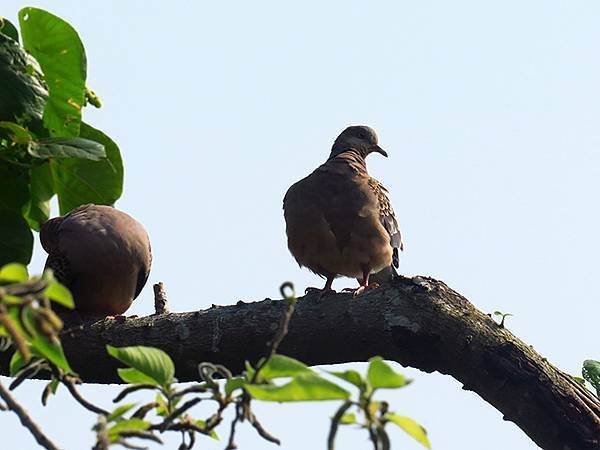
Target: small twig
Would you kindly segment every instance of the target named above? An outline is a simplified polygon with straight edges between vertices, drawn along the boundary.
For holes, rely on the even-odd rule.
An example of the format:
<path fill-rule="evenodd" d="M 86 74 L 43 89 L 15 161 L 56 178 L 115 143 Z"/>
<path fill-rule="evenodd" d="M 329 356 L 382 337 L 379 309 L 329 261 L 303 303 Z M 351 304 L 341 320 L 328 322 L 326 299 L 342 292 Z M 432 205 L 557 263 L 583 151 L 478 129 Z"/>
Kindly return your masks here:
<path fill-rule="evenodd" d="M 203 399 L 200 398 L 195 398 L 186 402 L 181 406 L 175 410 L 168 416 L 165 419 L 159 426 L 159 430 L 162 432 L 168 429 L 169 425 L 182 414 L 197 404 Z"/>
<path fill-rule="evenodd" d="M 226 446 L 225 450 L 234 450 L 238 448 L 234 441 L 235 438 L 236 426 L 238 422 L 242 416 L 242 411 L 243 407 L 241 403 L 236 403 L 236 414 L 234 419 L 231 423 L 230 429 L 230 433 L 227 446 Z"/>
<path fill-rule="evenodd" d="M 154 295 L 154 299 L 155 313 L 156 315 L 167 314 L 169 313 L 167 296 L 165 291 L 163 281 L 153 285 Z"/>
<path fill-rule="evenodd" d="M 327 442 L 327 450 L 334 450 L 335 444 L 335 439 L 339 425 L 340 421 L 346 412 L 353 404 L 351 401 L 347 401 L 343 403 L 332 418 L 331 420 L 331 424 Z"/>
<path fill-rule="evenodd" d="M 9 392 L 0 381 L 0 397 L 6 404 L 7 408 L 13 411 L 19 418 L 23 426 L 27 428 L 34 437 L 39 445 L 48 450 L 59 450 L 59 448 L 46 436 L 35 422 L 31 418 L 27 412 L 12 396 Z"/>
<path fill-rule="evenodd" d="M 273 436 L 268 432 L 264 428 L 253 413 L 250 412 L 249 417 L 249 421 L 256 430 L 259 435 L 264 439 L 275 444 L 279 445 L 281 444 L 279 439 Z"/>
<path fill-rule="evenodd" d="M 137 409 L 131 417 L 134 418 L 144 419 L 147 414 L 152 410 L 159 405 L 157 402 L 151 402 L 145 405 L 144 405 Z"/>
<path fill-rule="evenodd" d="M 123 399 L 128 395 L 139 390 L 147 389 L 152 390 L 156 389 L 157 387 L 153 385 L 149 384 L 143 384 L 139 385 L 136 385 L 126 388 L 122 391 L 113 399 L 113 403 L 117 403 Z"/>
<path fill-rule="evenodd" d="M 129 438 L 136 438 L 150 440 L 155 442 L 161 444 L 163 443 L 161 439 L 157 436 L 152 433 L 153 432 L 147 431 L 142 430 L 140 431 L 123 431 L 118 434 L 122 437 Z"/>
<path fill-rule="evenodd" d="M 81 396 L 77 390 L 73 381 L 63 376 L 60 380 L 67 388 L 75 400 L 79 403 L 85 408 L 97 414 L 108 416 L 109 412 L 99 407 L 94 405 L 86 400 Z"/>
<path fill-rule="evenodd" d="M 0 303 L 0 325 L 2 325 L 11 338 L 21 355 L 24 361 L 28 362 L 30 358 L 30 351 L 26 341 L 16 327 L 12 320 L 8 314 L 5 306 Z"/>
<path fill-rule="evenodd" d="M 295 309 L 296 299 L 292 283 L 287 282 L 280 285 L 280 292 L 287 302 L 287 308 L 282 317 L 278 329 L 277 333 L 271 342 L 269 351 L 266 357 L 258 364 L 255 372 L 250 383 L 252 384 L 256 383 L 260 370 L 268 363 L 272 356 L 276 353 L 279 346 L 284 338 L 288 333 L 290 321 Z M 292 293 L 290 294 L 286 294 L 286 289 L 291 289 Z"/>

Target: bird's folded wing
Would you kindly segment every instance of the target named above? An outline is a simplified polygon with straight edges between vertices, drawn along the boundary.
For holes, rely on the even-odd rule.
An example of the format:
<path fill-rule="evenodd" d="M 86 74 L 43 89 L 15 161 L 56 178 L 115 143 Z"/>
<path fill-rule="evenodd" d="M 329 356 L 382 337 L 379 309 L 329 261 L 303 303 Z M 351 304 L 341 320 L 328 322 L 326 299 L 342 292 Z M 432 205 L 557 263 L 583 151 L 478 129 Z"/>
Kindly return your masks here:
<path fill-rule="evenodd" d="M 369 185 L 377 197 L 379 205 L 379 217 L 382 224 L 389 234 L 390 236 L 390 243 L 394 250 L 394 256 L 393 265 L 398 268 L 399 264 L 397 250 L 403 251 L 403 245 L 401 233 L 392 207 L 387 194 L 388 193 L 387 189 L 374 178 L 369 178 Z"/>

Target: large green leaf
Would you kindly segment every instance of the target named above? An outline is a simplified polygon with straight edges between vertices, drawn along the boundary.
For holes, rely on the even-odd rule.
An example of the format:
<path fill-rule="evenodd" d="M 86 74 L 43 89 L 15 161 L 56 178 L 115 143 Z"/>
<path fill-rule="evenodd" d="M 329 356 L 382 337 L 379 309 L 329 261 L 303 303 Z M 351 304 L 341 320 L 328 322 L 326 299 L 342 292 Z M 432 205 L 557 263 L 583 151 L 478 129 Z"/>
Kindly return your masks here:
<path fill-rule="evenodd" d="M 77 137 L 78 138 L 47 138 L 31 142 L 28 148 L 28 152 L 33 156 L 40 159 L 57 158 L 75 158 L 96 161 L 100 161 L 106 157 L 106 153 L 103 145 L 91 140 Z"/>
<path fill-rule="evenodd" d="M 118 348 L 107 345 L 107 350 L 109 354 L 127 365 L 131 368 L 135 369 L 148 377 L 158 385 L 165 386 L 173 382 L 175 369 L 172 361 L 168 354 L 157 348 L 141 346 L 135 346 Z"/>
<path fill-rule="evenodd" d="M 391 413 L 386 415 L 386 417 L 388 420 L 401 428 L 408 434 L 428 449 L 431 449 L 431 445 L 427 437 L 426 430 L 414 420 L 408 417 L 396 415 L 396 414 Z"/>
<path fill-rule="evenodd" d="M 43 71 L 49 90 L 49 98 L 44 110 L 43 121 L 51 136 L 65 137 L 69 136 L 78 137 L 81 118 L 81 111 L 85 99 L 86 59 L 84 47 L 76 31 L 66 22 L 60 18 L 46 11 L 37 8 L 27 7 L 18 12 L 24 48 L 37 59 Z"/>
<path fill-rule="evenodd" d="M 404 376 L 396 372 L 386 363 L 385 363 L 381 357 L 377 356 L 370 359 L 367 374 L 367 380 L 373 389 L 380 388 L 399 388 L 405 386 L 408 382 Z"/>
<path fill-rule="evenodd" d="M 11 210 L 0 209 L 0 265 L 4 265 L 13 262 L 18 262 L 27 265 L 30 261 L 32 253 L 33 243 L 33 236 L 27 223 L 19 213 Z"/>
<path fill-rule="evenodd" d="M 45 105 L 49 95 L 44 80 L 40 67 L 37 61 L 20 47 L 12 38 L 0 33 L 0 120 L 13 120 L 17 118 L 24 118 L 25 120 L 42 119 Z"/>
<path fill-rule="evenodd" d="M 50 200 L 54 195 L 54 190 L 52 176 L 49 162 L 33 165 L 29 170 L 29 200 L 23 209 L 23 216 L 34 230 L 39 231 L 42 223 L 49 219 L 50 209 Z"/>
<path fill-rule="evenodd" d="M 283 355 L 275 354 L 269 360 L 262 368 L 260 372 L 260 378 L 268 380 L 285 377 L 294 377 L 300 374 L 307 373 L 312 373 L 314 372 L 303 363 L 295 359 Z"/>
<path fill-rule="evenodd" d="M 82 122 L 81 124 L 80 137 L 100 143 L 104 146 L 107 158 L 100 161 L 91 161 L 72 158 L 60 159 L 51 159 L 50 165 L 54 183 L 54 187 L 59 197 L 60 214 L 64 214 L 83 204 L 89 203 L 111 205 L 121 196 L 123 187 L 123 167 L 120 152 L 116 144 L 105 134 Z"/>
<path fill-rule="evenodd" d="M 18 213 L 21 209 L 29 200 L 29 178 L 28 169 L 11 164 L 0 160 L 0 209 L 11 210 Z"/>
<path fill-rule="evenodd" d="M 266 401 L 288 402 L 295 401 L 316 401 L 346 399 L 350 396 L 349 392 L 337 385 L 313 373 L 306 373 L 295 377 L 288 383 L 281 386 L 267 385 L 246 385 L 245 388 L 255 399 Z"/>
<path fill-rule="evenodd" d="M 0 17 L 0 33 L 2 33 L 7 36 L 11 38 L 15 41 L 18 42 L 19 38 L 18 36 L 18 32 L 15 26 L 7 19 L 3 17 Z"/>

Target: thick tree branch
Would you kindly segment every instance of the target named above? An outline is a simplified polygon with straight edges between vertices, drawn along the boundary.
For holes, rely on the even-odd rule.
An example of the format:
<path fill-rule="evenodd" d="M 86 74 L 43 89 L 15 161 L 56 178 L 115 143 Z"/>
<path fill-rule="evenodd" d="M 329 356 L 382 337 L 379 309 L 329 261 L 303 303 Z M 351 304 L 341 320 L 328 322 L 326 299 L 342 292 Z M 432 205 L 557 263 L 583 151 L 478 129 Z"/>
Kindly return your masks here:
<path fill-rule="evenodd" d="M 513 421 L 542 448 L 562 450 L 596 450 L 600 448 L 600 401 L 512 334 L 475 308 L 463 297 L 438 280 L 417 277 L 413 279 L 401 278 L 355 299 L 350 295 L 337 294 L 320 299 L 310 295 L 299 300 L 287 334 L 279 352 L 297 358 L 310 365 L 363 361 L 376 354 L 428 372 L 437 371 L 452 376 L 503 413 L 505 420 Z M 179 381 L 197 380 L 197 363 L 204 361 L 225 365 L 234 372 L 242 371 L 244 359 L 255 362 L 265 351 L 268 342 L 276 333 L 286 303 L 267 299 L 261 302 L 213 308 L 203 311 L 157 315 L 126 320 L 123 324 L 113 320 L 105 320 L 73 329 L 62 337 L 69 361 L 86 382 L 101 383 L 119 382 L 115 372 L 116 362 L 106 354 L 105 346 L 148 345 L 163 348 L 175 361 Z M 8 373 L 9 355 L 0 353 L 0 374 Z"/>

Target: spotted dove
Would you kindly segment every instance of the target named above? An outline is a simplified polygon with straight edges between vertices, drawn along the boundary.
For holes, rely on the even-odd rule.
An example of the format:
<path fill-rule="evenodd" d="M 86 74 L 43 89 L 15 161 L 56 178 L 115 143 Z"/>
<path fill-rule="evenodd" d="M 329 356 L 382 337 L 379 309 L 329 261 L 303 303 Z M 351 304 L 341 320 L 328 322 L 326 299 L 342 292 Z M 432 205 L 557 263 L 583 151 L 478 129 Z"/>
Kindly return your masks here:
<path fill-rule="evenodd" d="M 149 238 L 143 226 L 130 216 L 112 207 L 89 204 L 79 207 L 64 216 L 51 219 L 42 225 L 40 235 L 42 246 L 49 254 L 45 266 L 52 269 L 57 279 L 68 287 L 73 295 L 76 309 L 79 313 L 98 316 L 119 315 L 125 312 L 143 288 L 148 278 L 152 260 Z"/>
<path fill-rule="evenodd" d="M 368 284 L 370 274 L 385 270 L 399 266 L 398 249 L 403 250 L 402 238 L 385 188 L 367 173 L 365 157 L 374 151 L 387 157 L 387 153 L 379 146 L 376 132 L 368 126 L 349 126 L 335 140 L 328 160 L 305 178 L 292 185 L 284 197 L 284 212 L 289 250 L 300 265 L 325 278 L 326 282 L 324 289 L 308 288 L 323 293 L 331 291 L 332 282 L 337 276 L 355 277 L 359 283 L 359 289 L 347 289 L 359 295 L 368 289 L 378 287 L 377 283 Z"/>

